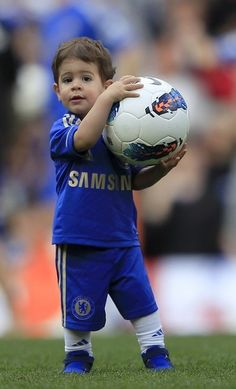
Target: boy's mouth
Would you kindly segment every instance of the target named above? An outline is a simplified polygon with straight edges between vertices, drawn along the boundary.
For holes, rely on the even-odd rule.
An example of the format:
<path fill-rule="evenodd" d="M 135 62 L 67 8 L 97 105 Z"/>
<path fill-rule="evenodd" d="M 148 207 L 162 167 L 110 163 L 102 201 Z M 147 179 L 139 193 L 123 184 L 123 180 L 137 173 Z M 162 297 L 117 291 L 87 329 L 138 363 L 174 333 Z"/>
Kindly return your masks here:
<path fill-rule="evenodd" d="M 85 99 L 83 97 L 79 96 L 74 96 L 69 100 L 74 101 L 79 101 Z"/>

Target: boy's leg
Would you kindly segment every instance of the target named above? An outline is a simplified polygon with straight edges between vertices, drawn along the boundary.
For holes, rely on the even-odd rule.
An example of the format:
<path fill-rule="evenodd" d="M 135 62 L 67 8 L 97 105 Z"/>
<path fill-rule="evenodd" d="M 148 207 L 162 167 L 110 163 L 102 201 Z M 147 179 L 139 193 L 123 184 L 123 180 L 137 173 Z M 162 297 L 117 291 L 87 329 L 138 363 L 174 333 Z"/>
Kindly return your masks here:
<path fill-rule="evenodd" d="M 131 322 L 134 328 L 140 347 L 142 353 L 152 346 L 165 347 L 164 340 L 164 334 L 161 325 L 159 312 L 158 310 L 153 313 L 147 316 L 133 320 Z"/>
<path fill-rule="evenodd" d="M 64 361 L 65 365 L 63 372 L 66 373 L 70 373 L 83 374 L 88 373 L 91 369 L 94 361 L 92 349 L 91 338 L 91 333 L 89 332 L 79 331 L 75 330 L 71 330 L 64 328 L 64 333 L 65 347 L 66 357 Z"/>
<path fill-rule="evenodd" d="M 147 316 L 130 321 L 133 324 L 140 347 L 141 351 L 141 355 L 146 368 L 158 371 L 158 370 L 169 369 L 174 368 L 169 358 L 169 353 L 165 347 L 164 338 L 164 334 L 162 329 L 160 320 L 159 311 L 155 311 L 155 312 Z"/>
<path fill-rule="evenodd" d="M 90 331 L 98 330 L 104 326 L 105 322 L 105 304 L 108 292 L 109 276 L 113 270 L 113 265 L 107 252 L 108 250 L 83 246 L 69 245 L 58 245 L 56 252 L 56 266 L 61 299 L 62 320 L 62 324 L 64 328 L 65 346 L 66 355 L 64 373 L 75 373 L 82 374 L 90 370 L 94 360 L 92 350 Z"/>
<path fill-rule="evenodd" d="M 121 314 L 125 319 L 130 320 L 134 327 L 140 346 L 143 360 L 146 367 L 157 370 L 166 369 L 173 367 L 169 359 L 169 356 L 164 344 L 164 336 L 161 325 L 158 308 L 148 277 L 145 267 L 142 252 L 140 247 L 131 247 L 129 248 L 117 250 L 116 255 L 118 259 L 116 271 L 111 284 L 109 293 L 114 302 Z"/>

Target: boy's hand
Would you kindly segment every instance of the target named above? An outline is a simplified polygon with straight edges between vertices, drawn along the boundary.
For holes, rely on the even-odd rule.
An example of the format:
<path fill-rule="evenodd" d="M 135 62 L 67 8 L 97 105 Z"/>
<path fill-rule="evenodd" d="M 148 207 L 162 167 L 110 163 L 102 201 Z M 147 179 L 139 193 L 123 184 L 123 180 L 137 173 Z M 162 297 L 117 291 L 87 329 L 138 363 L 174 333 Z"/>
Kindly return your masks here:
<path fill-rule="evenodd" d="M 133 178 L 132 185 L 132 189 L 136 190 L 140 190 L 145 189 L 153 185 L 159 181 L 161 179 L 171 170 L 177 165 L 186 153 L 187 149 L 186 147 L 186 143 L 185 143 L 179 152 L 174 156 L 165 161 L 162 161 L 156 165 L 153 165 L 140 170 Z"/>
<path fill-rule="evenodd" d="M 185 143 L 178 153 L 174 156 L 164 161 L 161 161 L 159 165 L 161 168 L 163 172 L 163 175 L 165 175 L 176 166 L 177 166 L 181 159 L 183 158 L 187 151 L 187 144 Z"/>
<path fill-rule="evenodd" d="M 139 93 L 135 91 L 139 89 L 140 89 L 144 86 L 140 82 L 140 78 L 131 75 L 127 75 L 122 77 L 121 76 L 120 80 L 116 81 L 107 87 L 107 88 L 104 93 L 108 96 L 115 102 L 119 101 L 127 97 L 139 97 Z"/>

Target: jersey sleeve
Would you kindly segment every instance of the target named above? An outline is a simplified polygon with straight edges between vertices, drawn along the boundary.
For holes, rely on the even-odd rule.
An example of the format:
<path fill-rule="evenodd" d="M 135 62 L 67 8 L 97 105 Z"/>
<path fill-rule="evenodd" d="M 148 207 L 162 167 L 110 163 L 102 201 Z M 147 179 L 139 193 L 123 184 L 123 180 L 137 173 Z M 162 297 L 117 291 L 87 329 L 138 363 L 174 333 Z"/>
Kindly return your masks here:
<path fill-rule="evenodd" d="M 78 158 L 85 158 L 88 154 L 88 152 L 77 152 L 74 146 L 74 133 L 78 130 L 79 126 L 79 121 L 73 121 L 73 117 L 71 120 L 71 116 L 64 115 L 64 116 L 60 121 L 55 122 L 50 132 L 50 155 L 53 160 L 59 159 Z"/>

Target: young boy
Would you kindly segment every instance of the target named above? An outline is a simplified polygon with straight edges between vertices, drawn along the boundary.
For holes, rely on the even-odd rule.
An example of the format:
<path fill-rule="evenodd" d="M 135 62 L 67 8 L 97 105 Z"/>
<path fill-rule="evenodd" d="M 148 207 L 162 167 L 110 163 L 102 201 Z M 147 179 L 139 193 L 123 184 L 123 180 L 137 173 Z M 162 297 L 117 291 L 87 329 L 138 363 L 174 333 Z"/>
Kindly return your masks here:
<path fill-rule="evenodd" d="M 113 104 L 127 97 L 139 97 L 138 90 L 143 86 L 137 77 L 128 75 L 115 82 L 112 80 L 115 73 L 109 53 L 100 42 L 83 37 L 63 43 L 58 49 L 53 61 L 54 89 L 59 99 L 69 112 L 53 124 L 50 134 L 50 142 L 51 156 L 55 164 L 58 200 L 56 205 L 53 230 L 53 242 L 56 246 L 56 266 L 61 296 L 62 324 L 64 328 L 65 350 L 66 354 L 64 372 L 82 374 L 89 372 L 94 362 L 91 340 L 91 331 L 97 331 L 105 325 L 105 303 L 109 294 L 123 317 L 132 322 L 139 343 L 143 360 L 146 367 L 157 371 L 173 367 L 166 349 L 158 309 L 146 273 L 136 227 L 136 212 L 132 196 L 132 190 L 144 189 L 157 182 L 173 168 L 185 154 L 185 147 L 175 158 L 156 166 L 140 170 L 124 165 L 109 152 L 103 141 L 102 132 Z M 121 186 L 122 177 L 131 176 L 132 188 Z"/>

